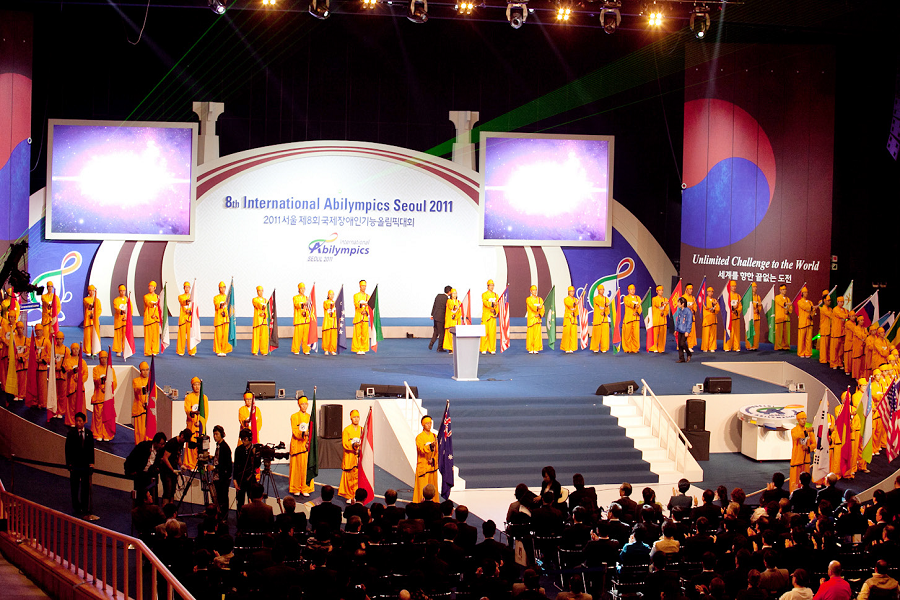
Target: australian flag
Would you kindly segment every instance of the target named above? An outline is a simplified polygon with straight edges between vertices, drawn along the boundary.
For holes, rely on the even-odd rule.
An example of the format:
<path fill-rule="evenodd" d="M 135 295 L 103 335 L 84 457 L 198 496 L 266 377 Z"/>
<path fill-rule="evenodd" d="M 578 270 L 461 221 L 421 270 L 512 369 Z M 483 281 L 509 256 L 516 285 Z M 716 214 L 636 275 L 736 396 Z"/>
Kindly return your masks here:
<path fill-rule="evenodd" d="M 451 490 L 454 485 L 453 458 L 452 440 L 451 419 L 449 413 L 449 400 L 447 400 L 443 417 L 437 434 L 438 442 L 438 469 L 442 478 L 441 496 L 445 499 L 449 499 Z"/>

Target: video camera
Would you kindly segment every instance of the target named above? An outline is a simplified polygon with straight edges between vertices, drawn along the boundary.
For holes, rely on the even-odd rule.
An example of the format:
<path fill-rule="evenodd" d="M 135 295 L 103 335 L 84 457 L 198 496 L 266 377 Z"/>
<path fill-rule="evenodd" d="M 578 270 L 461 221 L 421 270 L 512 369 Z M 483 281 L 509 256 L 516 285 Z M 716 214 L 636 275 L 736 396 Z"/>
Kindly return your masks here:
<path fill-rule="evenodd" d="M 252 452 L 265 462 L 270 462 L 274 459 L 289 459 L 290 455 L 289 452 L 278 452 L 278 450 L 282 450 L 287 447 L 283 441 L 276 445 L 272 443 L 266 444 L 257 443 L 252 446 Z"/>
<path fill-rule="evenodd" d="M 190 440 L 187 445 L 190 450 L 197 449 L 198 454 L 197 459 L 199 464 L 207 464 L 210 460 L 210 437 L 206 435 L 199 435 L 195 437 L 197 441 Z"/>

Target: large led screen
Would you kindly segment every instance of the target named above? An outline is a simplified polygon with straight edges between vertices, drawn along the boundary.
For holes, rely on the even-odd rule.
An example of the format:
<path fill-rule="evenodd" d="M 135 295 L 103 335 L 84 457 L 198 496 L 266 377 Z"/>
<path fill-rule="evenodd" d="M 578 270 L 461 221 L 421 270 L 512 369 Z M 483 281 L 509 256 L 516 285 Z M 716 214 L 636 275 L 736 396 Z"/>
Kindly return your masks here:
<path fill-rule="evenodd" d="M 512 245 L 610 246 L 614 140 L 613 136 L 576 136 L 481 132 L 481 171 L 485 177 L 480 196 L 483 218 L 483 244 Z"/>
<path fill-rule="evenodd" d="M 133 123 L 51 120 L 49 124 L 49 149 L 46 215 L 46 238 L 51 239 L 94 240 L 163 240 L 192 241 L 195 188 L 197 125 L 190 123 Z"/>

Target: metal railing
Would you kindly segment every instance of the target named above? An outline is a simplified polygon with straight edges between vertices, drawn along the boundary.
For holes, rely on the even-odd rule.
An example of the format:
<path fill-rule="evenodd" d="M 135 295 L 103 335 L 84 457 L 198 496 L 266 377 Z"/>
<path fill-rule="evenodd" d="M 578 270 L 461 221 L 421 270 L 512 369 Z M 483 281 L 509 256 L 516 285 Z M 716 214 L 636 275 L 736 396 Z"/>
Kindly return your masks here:
<path fill-rule="evenodd" d="M 398 399 L 404 416 L 408 423 L 411 431 L 418 432 L 420 427 L 421 420 L 427 413 L 423 408 L 420 400 L 417 399 L 406 381 L 404 383 L 406 394 L 404 399 Z"/>
<path fill-rule="evenodd" d="M 0 481 L 0 518 L 7 518 L 7 535 L 45 557 L 98 591 L 115 598 L 142 600 L 174 599 L 176 593 L 182 600 L 195 600 L 192 595 L 141 540 L 103 528 L 7 492 Z M 145 585 L 144 576 L 149 577 L 149 585 Z M 164 597 L 160 592 L 160 586 L 165 588 Z"/>
<path fill-rule="evenodd" d="M 666 452 L 666 457 L 674 462 L 676 471 L 684 474 L 686 470 L 686 459 L 691 444 L 674 420 L 653 392 L 645 380 L 640 379 L 643 386 L 642 395 L 638 396 L 644 425 L 650 427 L 651 433 L 659 440 L 659 444 Z"/>

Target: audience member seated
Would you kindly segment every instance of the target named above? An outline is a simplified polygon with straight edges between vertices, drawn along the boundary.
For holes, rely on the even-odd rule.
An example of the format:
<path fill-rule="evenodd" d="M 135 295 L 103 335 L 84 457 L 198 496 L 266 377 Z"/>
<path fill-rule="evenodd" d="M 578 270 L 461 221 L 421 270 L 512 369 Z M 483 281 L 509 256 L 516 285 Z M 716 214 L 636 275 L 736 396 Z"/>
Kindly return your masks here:
<path fill-rule="evenodd" d="M 458 532 L 458 528 L 456 523 L 446 523 L 442 528 L 442 540 L 439 545 L 439 556 L 448 566 L 450 573 L 457 574 L 462 572 L 466 555 L 465 550 L 455 542 Z"/>
<path fill-rule="evenodd" d="M 761 574 L 758 570 L 753 569 L 748 572 L 746 588 L 737 593 L 735 600 L 768 600 L 769 596 L 767 592 L 760 588 Z"/>
<path fill-rule="evenodd" d="M 883 531 L 888 524 L 889 517 L 885 506 L 877 510 L 875 522 L 865 530 L 862 540 L 863 545 L 867 548 L 874 544 L 880 543 L 883 538 Z M 861 525 L 865 525 L 864 517 L 860 518 Z"/>
<path fill-rule="evenodd" d="M 635 529 L 633 535 L 633 541 L 626 544 L 622 549 L 619 556 L 619 565 L 631 565 L 648 564 L 650 557 L 650 546 L 647 544 L 651 541 L 645 525 L 638 525 Z"/>
<path fill-rule="evenodd" d="M 631 528 L 621 520 L 623 509 L 618 503 L 613 503 L 610 507 L 609 513 L 608 528 L 609 537 L 617 541 L 620 548 L 624 547 L 628 542 L 631 535 Z"/>
<path fill-rule="evenodd" d="M 702 571 L 698 574 L 693 576 L 690 581 L 690 585 L 687 589 L 687 594 L 689 598 L 699 598 L 704 592 L 708 593 L 713 579 L 722 578 L 715 570 L 717 561 L 716 555 L 711 552 L 706 552 L 702 558 Z"/>
<path fill-rule="evenodd" d="M 591 529 L 585 522 L 588 518 L 588 511 L 583 507 L 577 507 L 572 516 L 573 520 L 573 524 L 564 528 L 560 547 L 568 549 L 580 549 L 591 540 Z"/>
<path fill-rule="evenodd" d="M 678 529 L 676 524 L 670 521 L 665 523 L 662 529 L 663 537 L 653 543 L 650 554 L 651 558 L 657 553 L 674 554 L 679 553 L 681 548 L 679 541 L 675 539 Z"/>
<path fill-rule="evenodd" d="M 693 497 L 687 495 L 691 485 L 689 480 L 683 478 L 679 480 L 677 494 L 673 488 L 673 494 L 670 498 L 667 507 L 672 517 L 679 521 L 689 516 L 694 502 Z"/>
<path fill-rule="evenodd" d="M 514 583 L 512 587 L 512 597 L 521 600 L 548 600 L 544 588 L 540 586 L 540 575 L 533 569 L 525 569 L 523 576 L 523 582 Z"/>
<path fill-rule="evenodd" d="M 650 507 L 654 513 L 654 518 L 653 522 L 658 524 L 662 522 L 662 505 L 657 501 L 655 489 L 646 486 L 642 491 L 642 497 L 643 501 L 641 506 L 638 507 L 639 513 L 643 512 L 646 507 Z"/>
<path fill-rule="evenodd" d="M 882 539 L 881 543 L 871 545 L 868 549 L 867 553 L 871 561 L 885 560 L 891 569 L 900 568 L 900 531 L 893 525 L 887 525 L 882 532 Z"/>
<path fill-rule="evenodd" d="M 780 600 L 811 600 L 813 596 L 813 592 L 809 587 L 809 577 L 807 573 L 804 569 L 796 569 L 791 575 L 792 589 L 781 595 Z"/>
<path fill-rule="evenodd" d="M 783 473 L 779 472 L 773 473 L 771 482 L 767 485 L 760 498 L 760 506 L 765 506 L 772 502 L 777 502 L 782 498 L 789 498 L 789 491 L 784 489 L 785 477 Z"/>
<path fill-rule="evenodd" d="M 878 560 L 875 565 L 873 576 L 865 581 L 859 594 L 857 600 L 897 600 L 898 596 L 898 581 L 889 575 L 889 567 L 887 562 L 883 560 Z"/>
<path fill-rule="evenodd" d="M 166 519 L 164 512 L 154 503 L 150 491 L 145 491 L 143 497 L 138 499 L 139 504 L 132 510 L 132 522 L 134 531 L 138 538 L 147 541 L 150 535 L 158 525 L 165 523 Z"/>
<path fill-rule="evenodd" d="M 710 489 L 705 489 L 702 495 L 702 503 L 691 511 L 691 517 L 695 522 L 701 517 L 705 517 L 708 521 L 710 527 L 714 529 L 718 528 L 719 522 L 722 514 L 722 510 L 714 504 L 714 492 Z"/>
<path fill-rule="evenodd" d="M 177 523 L 181 531 L 181 536 L 186 538 L 188 535 L 188 530 L 185 522 L 178 520 L 177 516 L 177 505 L 174 503 L 169 503 L 164 506 L 162 510 L 166 520 L 162 523 L 156 526 L 155 531 L 158 538 L 166 537 L 167 533 L 167 527 L 170 522 L 174 522 Z"/>
<path fill-rule="evenodd" d="M 385 498 L 384 521 L 386 526 L 395 529 L 399 521 L 406 518 L 406 513 L 405 509 L 396 506 L 397 497 L 398 495 L 396 490 L 392 489 L 388 489 L 385 493 Z"/>
<path fill-rule="evenodd" d="M 802 472 L 799 476 L 799 486 L 790 495 L 790 502 L 791 510 L 796 513 L 807 513 L 815 510 L 817 498 L 817 491 L 812 484 L 812 475 L 808 472 Z"/>
<path fill-rule="evenodd" d="M 544 537 L 556 536 L 562 532 L 564 520 L 563 512 L 556 508 L 553 493 L 548 491 L 543 494 L 541 506 L 532 511 L 531 523 L 532 529 L 536 535 Z"/>
<path fill-rule="evenodd" d="M 840 563 L 833 559 L 828 565 L 827 579 L 822 579 L 818 590 L 814 597 L 814 600 L 849 600 L 852 594 L 850 586 L 848 582 L 842 578 L 842 568 Z"/>
<path fill-rule="evenodd" d="M 570 577 L 568 584 L 568 591 L 561 592 L 556 596 L 556 600 L 592 600 L 593 596 L 585 592 L 583 582 L 580 577 Z"/>
<path fill-rule="evenodd" d="M 477 542 L 477 529 L 465 522 L 469 516 L 469 509 L 464 505 L 458 505 L 455 510 L 455 515 L 458 532 L 456 541 L 464 550 L 467 556 L 471 556 Z"/>
<path fill-rule="evenodd" d="M 406 509 L 406 514 L 408 519 L 423 519 L 427 531 L 434 531 L 435 524 L 440 521 L 442 516 L 441 512 L 440 505 L 434 501 L 436 491 L 433 484 L 428 484 L 422 489 L 423 501 L 418 503 L 408 503 Z"/>
<path fill-rule="evenodd" d="M 241 508 L 238 518 L 237 529 L 239 533 L 271 533 L 274 529 L 274 515 L 272 507 L 263 501 L 264 490 L 261 484 L 251 484 L 248 493 L 250 501 Z"/>
<path fill-rule="evenodd" d="M 367 491 L 361 488 L 358 488 L 355 493 L 353 502 L 346 507 L 343 514 L 344 520 L 348 521 L 354 515 L 359 517 L 363 525 L 367 525 L 370 519 L 370 512 L 365 503 L 367 495 Z"/>
<path fill-rule="evenodd" d="M 842 492 L 837 488 L 837 484 L 839 477 L 833 473 L 829 473 L 826 478 L 826 486 L 822 489 L 818 491 L 817 498 L 817 506 L 821 503 L 822 500 L 827 500 L 832 508 L 833 510 L 840 505 L 842 501 Z"/>
<path fill-rule="evenodd" d="M 576 473 L 573 477 L 573 487 L 576 489 L 569 495 L 568 502 L 568 509 L 571 514 L 580 506 L 586 509 L 589 517 L 585 522 L 589 524 L 595 523 L 600 518 L 596 490 L 594 487 L 585 487 L 585 481 L 582 474 Z"/>
<path fill-rule="evenodd" d="M 680 587 L 680 577 L 677 570 L 667 570 L 668 556 L 662 552 L 658 552 L 652 556 L 652 560 L 650 573 L 647 577 L 643 592 L 645 598 L 658 598 L 667 589 L 671 587 Z"/>
<path fill-rule="evenodd" d="M 309 525 L 312 530 L 318 532 L 320 525 L 324 524 L 330 533 L 339 530 L 342 520 L 342 512 L 339 506 L 335 505 L 333 502 L 335 491 L 333 487 L 329 485 L 325 485 L 322 489 L 321 494 L 321 502 L 310 509 Z"/>
<path fill-rule="evenodd" d="M 788 588 L 790 584 L 791 578 L 787 569 L 779 568 L 777 564 L 777 553 L 770 547 L 764 551 L 763 558 L 765 569 L 761 574 L 760 587 L 768 593 L 771 598 L 776 598 L 782 595 Z"/>
<path fill-rule="evenodd" d="M 636 502 L 630 498 L 632 491 L 631 483 L 625 482 L 620 485 L 619 492 L 619 497 L 614 503 L 621 507 L 621 513 L 618 519 L 630 524 L 636 521 L 638 513 L 638 506 Z M 609 509 L 612 510 L 612 504 Z"/>

